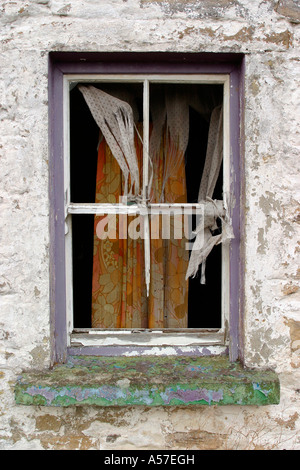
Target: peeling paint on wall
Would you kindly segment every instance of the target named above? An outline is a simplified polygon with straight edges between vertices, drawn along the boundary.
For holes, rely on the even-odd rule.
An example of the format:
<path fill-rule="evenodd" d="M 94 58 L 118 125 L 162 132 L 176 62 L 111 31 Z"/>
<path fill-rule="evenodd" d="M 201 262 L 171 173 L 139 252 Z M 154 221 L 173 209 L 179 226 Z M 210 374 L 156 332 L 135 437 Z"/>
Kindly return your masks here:
<path fill-rule="evenodd" d="M 1 56 L 0 85 L 0 165 L 1 251 L 0 284 L 1 305 L 0 314 L 0 449 L 6 449 L 295 449 L 299 449 L 299 380 L 300 370 L 299 347 L 299 252 L 299 149 L 300 143 L 299 124 L 300 92 L 299 29 L 300 15 L 298 2 L 291 0 L 270 1 L 246 0 L 225 1 L 129 0 L 67 2 L 63 0 L 0 1 L 0 52 Z M 242 240 L 245 259 L 244 357 L 248 367 L 275 368 L 283 385 L 280 405 L 261 407 L 204 406 L 127 407 L 120 409 L 113 407 L 69 407 L 64 409 L 48 407 L 28 407 L 15 404 L 13 392 L 17 377 L 24 368 L 44 368 L 50 365 L 49 247 L 48 149 L 48 51 L 224 52 L 245 53 L 244 152 L 245 183 L 244 206 L 245 231 Z"/>

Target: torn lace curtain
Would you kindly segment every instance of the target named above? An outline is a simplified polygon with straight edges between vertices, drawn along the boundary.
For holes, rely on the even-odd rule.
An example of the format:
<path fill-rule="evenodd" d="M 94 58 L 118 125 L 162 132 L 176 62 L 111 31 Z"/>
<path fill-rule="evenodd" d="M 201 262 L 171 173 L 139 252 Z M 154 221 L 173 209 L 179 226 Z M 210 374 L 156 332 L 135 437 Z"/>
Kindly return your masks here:
<path fill-rule="evenodd" d="M 84 86 L 80 85 L 79 89 L 82 93 L 93 116 L 114 156 L 118 163 L 124 176 L 125 182 L 124 196 L 133 194 L 138 195 L 140 191 L 139 184 L 139 171 L 134 142 L 134 120 L 132 108 L 127 102 L 119 99 L 99 89 L 92 86 Z M 128 192 L 129 175 L 130 175 L 131 186 Z"/>
<path fill-rule="evenodd" d="M 203 173 L 201 179 L 198 197 L 198 202 L 210 202 L 214 205 L 215 215 L 213 225 L 207 226 L 203 228 L 203 224 L 199 223 L 194 231 L 195 239 L 189 262 L 186 278 L 195 277 L 198 271 L 201 264 L 201 283 L 205 285 L 205 267 L 207 258 L 214 246 L 233 238 L 233 232 L 229 217 L 226 199 L 227 195 L 224 195 L 223 208 L 226 215 L 221 214 L 212 198 L 222 163 L 223 155 L 223 111 L 222 106 L 218 106 L 213 109 L 210 121 L 206 156 Z M 218 217 L 222 222 L 222 233 L 215 235 L 212 233 L 217 227 L 217 221 Z"/>
<path fill-rule="evenodd" d="M 150 108 L 152 119 L 152 130 L 149 145 L 149 173 L 148 192 L 151 203 L 151 188 L 156 159 L 159 154 L 163 128 L 166 124 L 169 137 L 167 141 L 166 161 L 164 166 L 163 185 L 159 202 L 164 202 L 164 187 L 167 180 L 184 158 L 189 138 L 189 110 L 190 106 L 208 119 L 210 115 L 208 141 L 205 162 L 199 189 L 198 202 L 213 208 L 215 216 L 210 226 L 203 226 L 203 220 L 199 222 L 193 233 L 195 239 L 185 279 L 196 276 L 201 264 L 201 283 L 205 284 L 205 268 L 206 260 L 214 246 L 233 238 L 233 233 L 226 204 L 224 200 L 221 214 L 216 203 L 212 198 L 222 163 L 223 153 L 223 109 L 221 105 L 216 106 L 213 98 L 200 99 L 195 88 L 178 86 L 157 90 L 150 102 Z M 123 195 L 137 202 L 142 201 L 138 164 L 134 141 L 134 131 L 137 131 L 136 122 L 138 120 L 134 97 L 130 92 L 126 93 L 120 89 L 119 93 L 115 90 L 112 94 L 90 85 L 77 85 L 81 92 L 114 157 L 117 161 L 124 177 L 124 188 Z M 222 219 L 222 233 L 216 235 L 212 234 L 217 225 L 217 218 Z"/>

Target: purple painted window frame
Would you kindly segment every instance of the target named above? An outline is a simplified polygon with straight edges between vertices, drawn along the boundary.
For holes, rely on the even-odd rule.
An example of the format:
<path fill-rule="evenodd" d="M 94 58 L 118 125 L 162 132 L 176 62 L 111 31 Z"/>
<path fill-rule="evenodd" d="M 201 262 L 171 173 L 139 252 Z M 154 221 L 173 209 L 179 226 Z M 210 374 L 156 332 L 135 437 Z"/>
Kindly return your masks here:
<path fill-rule="evenodd" d="M 52 364 L 65 362 L 68 356 L 67 339 L 65 260 L 64 185 L 64 161 L 63 150 L 64 146 L 63 119 L 63 74 L 90 74 L 103 73 L 116 74 L 129 73 L 170 74 L 174 73 L 223 74 L 230 74 L 230 167 L 235 176 L 231 189 L 236 203 L 232 211 L 232 220 L 235 237 L 230 244 L 230 326 L 229 330 L 230 344 L 229 352 L 231 361 L 242 359 L 243 343 L 243 274 L 244 270 L 243 255 L 243 211 L 242 211 L 244 195 L 243 184 L 244 180 L 243 151 L 243 113 L 244 91 L 244 71 L 245 59 L 243 54 L 209 53 L 107 53 L 49 52 L 49 188 L 50 210 L 50 305 L 51 343 L 51 360 Z M 83 352 L 78 347 L 78 354 Z"/>

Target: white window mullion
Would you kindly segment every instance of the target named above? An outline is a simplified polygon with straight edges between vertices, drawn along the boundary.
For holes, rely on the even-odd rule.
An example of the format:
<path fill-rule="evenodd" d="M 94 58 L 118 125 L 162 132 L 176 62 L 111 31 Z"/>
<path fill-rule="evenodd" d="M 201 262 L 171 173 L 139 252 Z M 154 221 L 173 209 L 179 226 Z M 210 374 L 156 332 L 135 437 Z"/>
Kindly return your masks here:
<path fill-rule="evenodd" d="M 147 201 L 149 196 L 148 192 L 150 188 L 149 187 L 149 117 L 150 113 L 149 98 L 149 80 L 144 80 L 143 105 L 143 187 L 142 191 L 143 201 L 143 206 L 147 206 Z M 144 246 L 145 268 L 145 278 L 147 290 L 147 296 L 149 296 L 150 282 L 150 240 L 149 217 L 148 213 L 144 215 Z"/>
<path fill-rule="evenodd" d="M 150 112 L 149 97 L 149 80 L 144 80 L 143 107 L 143 195 L 142 193 L 144 202 L 148 199 L 149 167 L 149 116 Z"/>

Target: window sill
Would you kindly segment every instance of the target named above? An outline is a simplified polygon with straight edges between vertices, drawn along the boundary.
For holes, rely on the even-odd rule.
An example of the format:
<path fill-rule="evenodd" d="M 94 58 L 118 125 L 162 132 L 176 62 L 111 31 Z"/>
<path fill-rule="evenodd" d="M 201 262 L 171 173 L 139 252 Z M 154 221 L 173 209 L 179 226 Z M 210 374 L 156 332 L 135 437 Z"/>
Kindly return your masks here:
<path fill-rule="evenodd" d="M 274 372 L 245 369 L 238 362 L 230 363 L 227 357 L 222 356 L 206 357 L 106 357 L 72 356 L 66 364 L 58 365 L 50 370 L 24 372 L 18 379 L 15 389 L 15 399 L 17 404 L 47 406 L 58 406 L 65 407 L 74 405 L 125 406 L 141 405 L 148 406 L 217 405 L 265 405 L 278 404 L 280 397 L 280 386 L 278 377 Z"/>

